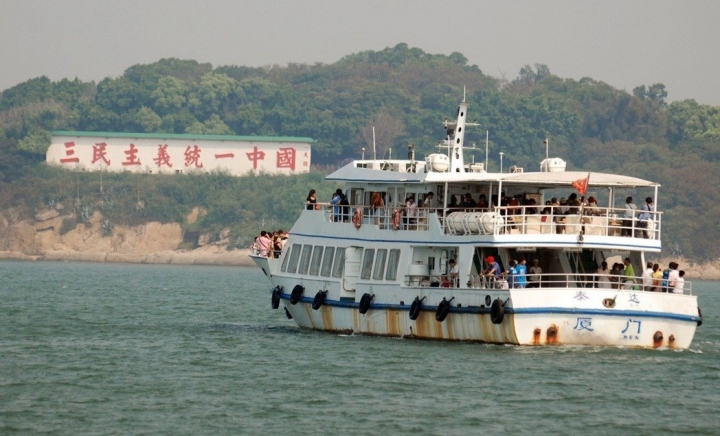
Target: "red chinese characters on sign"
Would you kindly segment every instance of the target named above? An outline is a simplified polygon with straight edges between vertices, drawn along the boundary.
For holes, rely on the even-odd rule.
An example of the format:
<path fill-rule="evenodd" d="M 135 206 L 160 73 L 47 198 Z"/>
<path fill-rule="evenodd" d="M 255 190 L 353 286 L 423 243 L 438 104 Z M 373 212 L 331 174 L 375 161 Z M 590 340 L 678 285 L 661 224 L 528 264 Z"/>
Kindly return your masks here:
<path fill-rule="evenodd" d="M 74 146 L 75 148 L 75 143 L 73 142 L 66 142 L 65 144 L 64 142 L 66 158 L 60 160 L 61 163 L 77 163 L 79 162 L 79 158 L 75 156 L 76 157 L 73 157 L 75 153 Z"/>
<path fill-rule="evenodd" d="M 91 163 L 93 164 L 99 161 L 104 162 L 106 166 L 110 166 L 110 160 L 106 157 L 107 149 L 107 143 L 97 143 L 92 146 L 93 152 L 93 157 Z"/>
<path fill-rule="evenodd" d="M 215 158 L 217 159 L 226 158 L 234 158 L 234 153 L 225 153 L 223 154 L 215 154 Z"/>
<path fill-rule="evenodd" d="M 189 146 L 188 145 L 184 153 L 185 157 L 185 166 L 188 167 L 194 164 L 196 168 L 202 168 L 203 164 L 199 162 L 201 151 L 202 151 L 197 145 L 193 145 L 193 147 Z"/>
<path fill-rule="evenodd" d="M 153 159 L 156 164 L 159 168 L 165 165 L 171 169 L 173 165 L 170 161 L 170 156 L 167 150 L 169 145 L 165 144 L 159 144 L 158 147 L 157 157 Z"/>
<path fill-rule="evenodd" d="M 138 150 L 135 145 L 131 143 L 129 146 L 129 149 L 124 151 L 125 156 L 125 161 L 121 162 L 123 166 L 138 165 L 142 164 L 137 156 Z"/>
<path fill-rule="evenodd" d="M 249 153 L 246 153 L 247 156 L 249 160 L 253 162 L 253 169 L 257 170 L 257 164 L 258 160 L 264 160 L 265 156 L 265 153 L 257 148 L 257 146 L 256 146 L 254 147 L 253 148 L 253 152 Z"/>
<path fill-rule="evenodd" d="M 296 154 L 296 150 L 293 148 L 280 148 L 277 152 L 277 157 L 276 168 L 289 168 L 294 171 L 295 170 Z"/>

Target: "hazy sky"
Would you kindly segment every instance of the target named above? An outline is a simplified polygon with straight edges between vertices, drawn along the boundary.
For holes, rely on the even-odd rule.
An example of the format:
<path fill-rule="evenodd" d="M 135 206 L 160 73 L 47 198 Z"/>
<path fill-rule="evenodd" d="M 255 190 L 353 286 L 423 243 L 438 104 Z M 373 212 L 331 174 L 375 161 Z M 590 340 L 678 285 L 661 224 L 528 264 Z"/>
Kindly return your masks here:
<path fill-rule="evenodd" d="M 349 54 L 367 50 L 381 50 L 403 42 L 433 54 L 461 53 L 488 75 L 514 79 L 523 65 L 546 64 L 559 77 L 577 79 L 588 76 L 629 92 L 638 85 L 665 84 L 669 101 L 693 99 L 703 104 L 720 105 L 720 0 L 694 1 L 578 1 L 439 1 L 245 0 L 0 0 L 0 60 L 0 91 L 43 74 L 54 80 L 77 77 L 85 81 L 121 76 L 124 70 L 137 63 L 146 64 L 168 57 L 210 62 L 213 66 L 228 65 L 258 66 L 294 63 L 332 63 Z"/>

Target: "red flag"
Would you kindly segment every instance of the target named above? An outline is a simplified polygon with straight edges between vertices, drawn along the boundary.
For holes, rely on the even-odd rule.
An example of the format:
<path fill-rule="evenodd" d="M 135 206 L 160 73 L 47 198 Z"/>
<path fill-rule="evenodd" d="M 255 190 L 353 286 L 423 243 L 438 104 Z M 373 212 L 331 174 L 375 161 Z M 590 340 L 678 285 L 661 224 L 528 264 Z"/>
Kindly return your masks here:
<path fill-rule="evenodd" d="M 587 189 L 588 187 L 590 174 L 588 174 L 588 177 L 583 179 L 579 179 L 573 182 L 572 185 L 582 196 L 586 195 Z"/>

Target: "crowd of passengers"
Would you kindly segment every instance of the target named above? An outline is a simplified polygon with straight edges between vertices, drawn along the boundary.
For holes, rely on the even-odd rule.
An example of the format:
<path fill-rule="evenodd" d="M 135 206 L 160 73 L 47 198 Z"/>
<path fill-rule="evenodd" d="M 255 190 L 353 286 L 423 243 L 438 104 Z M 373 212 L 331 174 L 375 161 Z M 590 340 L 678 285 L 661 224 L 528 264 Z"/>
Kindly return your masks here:
<path fill-rule="evenodd" d="M 288 240 L 288 232 L 281 229 L 273 232 L 261 231 L 260 235 L 255 238 L 251 248 L 253 254 L 265 257 L 278 258 L 282 251 Z"/>
<path fill-rule="evenodd" d="M 678 269 L 679 265 L 675 262 L 670 262 L 668 268 L 662 269 L 660 265 L 649 261 L 640 278 L 637 278 L 630 258 L 625 258 L 622 263 L 616 262 L 609 270 L 607 262 L 603 261 L 592 278 L 592 286 L 597 288 L 639 290 L 654 292 L 684 293 L 685 271 Z M 508 268 L 504 270 L 491 254 L 485 258 L 485 267 L 481 276 L 492 279 L 500 288 L 537 288 L 558 285 L 552 275 L 546 276 L 543 284 L 543 271 L 539 264 L 539 259 L 534 259 L 532 265 L 528 269 L 525 257 L 521 256 L 518 260 L 510 260 Z M 447 279 L 443 278 L 443 286 L 457 286 L 459 277 L 456 263 L 454 259 L 449 262 L 451 268 Z"/>
<path fill-rule="evenodd" d="M 499 203 L 501 215 L 553 215 L 557 233 L 563 233 L 563 216 L 578 214 L 582 211 L 583 216 L 605 216 L 608 210 L 599 208 L 596 199 L 591 195 L 587 199 L 572 192 L 568 197 L 553 197 L 542 205 L 537 205 L 536 200 L 523 194 L 512 196 L 501 195 Z M 627 197 L 624 206 L 624 210 L 619 219 L 621 219 L 621 236 L 629 236 L 650 238 L 649 223 L 654 219 L 655 207 L 652 197 L 648 197 L 639 209 L 631 197 Z M 488 211 L 498 204 L 498 195 L 493 195 L 490 202 L 485 194 L 480 193 L 476 202 L 471 193 L 450 195 L 450 200 L 447 206 L 449 212 L 456 210 L 467 210 Z M 443 206 L 436 204 L 434 192 L 430 191 L 422 199 L 419 206 L 414 194 L 409 194 L 400 210 L 406 228 L 412 229 L 417 221 L 419 207 L 428 210 Z M 352 214 L 350 203 L 342 190 L 338 188 L 333 195 L 329 203 L 333 208 L 333 222 L 350 222 Z M 369 206 L 371 216 L 375 217 L 376 222 L 387 213 L 383 196 L 380 192 L 371 192 Z M 311 188 L 305 202 L 306 210 L 321 210 L 321 205 L 317 202 L 316 191 Z M 443 209 L 436 209 L 437 214 L 442 215 Z"/>

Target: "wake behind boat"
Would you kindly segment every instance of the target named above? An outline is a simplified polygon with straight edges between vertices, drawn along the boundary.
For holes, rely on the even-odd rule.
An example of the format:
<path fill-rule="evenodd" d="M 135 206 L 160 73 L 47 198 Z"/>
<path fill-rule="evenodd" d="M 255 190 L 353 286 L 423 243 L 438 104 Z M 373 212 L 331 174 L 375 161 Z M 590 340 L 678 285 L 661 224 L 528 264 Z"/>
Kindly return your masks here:
<path fill-rule="evenodd" d="M 662 213 L 655 208 L 660 184 L 632 177 L 606 173 L 566 171 L 563 159 L 545 157 L 536 173 L 513 167 L 512 172 L 489 173 L 483 164 L 465 164 L 463 147 L 468 103 L 461 102 L 456 121 L 443 123 L 447 134 L 442 147 L 447 150 L 416 161 L 412 145 L 408 160 L 357 160 L 325 177 L 343 186 L 336 195 L 348 198 L 348 204 L 320 204 L 303 212 L 291 230 L 289 240 L 277 258 L 255 254 L 251 256 L 272 283 L 272 308 L 283 306 L 300 327 L 336 332 L 521 345 L 591 345 L 688 349 L 702 318 L 690 282 L 683 282 L 676 271 L 662 280 L 640 276 L 646 267 L 645 253 L 661 252 Z M 632 198 L 653 200 L 641 210 L 622 203 Z M 556 199 L 576 190 L 584 196 L 561 204 Z M 603 262 L 623 266 L 615 271 L 602 269 Z M 585 194 L 591 194 L 600 201 L 584 201 Z"/>

